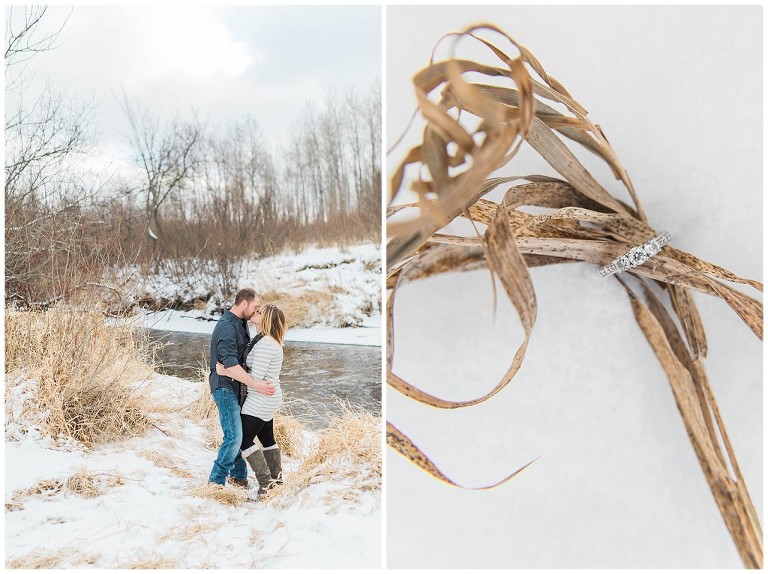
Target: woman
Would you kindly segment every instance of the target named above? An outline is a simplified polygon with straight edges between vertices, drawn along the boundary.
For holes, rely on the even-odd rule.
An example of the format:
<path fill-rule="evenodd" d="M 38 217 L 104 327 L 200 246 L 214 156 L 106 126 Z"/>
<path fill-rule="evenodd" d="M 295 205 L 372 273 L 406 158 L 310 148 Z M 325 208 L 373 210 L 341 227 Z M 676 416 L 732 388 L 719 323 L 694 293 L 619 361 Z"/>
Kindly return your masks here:
<path fill-rule="evenodd" d="M 262 336 L 253 347 L 246 360 L 250 375 L 257 380 L 267 380 L 275 386 L 275 393 L 269 397 L 249 386 L 246 399 L 241 409 L 241 415 L 243 431 L 242 455 L 254 471 L 259 484 L 258 496 L 277 484 L 282 484 L 282 473 L 280 449 L 274 438 L 273 418 L 282 401 L 282 394 L 279 377 L 283 359 L 283 340 L 286 328 L 284 313 L 274 305 L 266 304 L 251 319 L 258 319 L 257 328 Z M 223 365 L 217 364 L 217 374 L 227 374 Z M 257 436 L 263 449 L 254 441 Z"/>

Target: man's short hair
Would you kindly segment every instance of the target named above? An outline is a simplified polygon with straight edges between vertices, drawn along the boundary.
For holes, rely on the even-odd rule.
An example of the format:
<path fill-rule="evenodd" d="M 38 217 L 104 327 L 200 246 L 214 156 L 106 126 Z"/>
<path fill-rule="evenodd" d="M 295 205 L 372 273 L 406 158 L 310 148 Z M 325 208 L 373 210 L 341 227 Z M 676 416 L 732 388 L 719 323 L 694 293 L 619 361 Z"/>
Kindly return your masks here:
<path fill-rule="evenodd" d="M 254 300 L 257 295 L 256 291 L 251 288 L 243 288 L 236 293 L 234 304 L 236 306 L 243 301 L 250 302 Z"/>

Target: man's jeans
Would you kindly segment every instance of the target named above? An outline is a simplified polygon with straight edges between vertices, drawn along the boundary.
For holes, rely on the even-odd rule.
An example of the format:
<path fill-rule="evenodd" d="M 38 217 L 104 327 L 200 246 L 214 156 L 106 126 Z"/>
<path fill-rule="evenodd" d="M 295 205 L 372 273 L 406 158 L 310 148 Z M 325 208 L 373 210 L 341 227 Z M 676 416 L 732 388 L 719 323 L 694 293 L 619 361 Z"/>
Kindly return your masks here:
<path fill-rule="evenodd" d="M 214 401 L 218 409 L 220 422 L 224 435 L 223 442 L 220 448 L 208 481 L 223 485 L 228 474 L 236 479 L 247 479 L 247 468 L 244 460 L 241 455 L 240 449 L 243 437 L 240 409 L 237 396 L 228 388 L 219 388 L 212 393 Z"/>

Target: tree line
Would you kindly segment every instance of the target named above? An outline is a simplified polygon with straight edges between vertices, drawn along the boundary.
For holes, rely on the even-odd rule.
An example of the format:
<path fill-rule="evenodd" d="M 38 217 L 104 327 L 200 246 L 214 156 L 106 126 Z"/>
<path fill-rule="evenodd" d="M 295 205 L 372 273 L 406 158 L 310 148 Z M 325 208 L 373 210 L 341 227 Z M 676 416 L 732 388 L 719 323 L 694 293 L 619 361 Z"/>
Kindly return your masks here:
<path fill-rule="evenodd" d="M 26 7 L 22 25 L 6 29 L 6 102 L 12 101 L 5 118 L 6 299 L 27 305 L 67 298 L 92 289 L 114 289 L 106 276 L 116 268 L 133 266 L 144 274 L 169 269 L 188 274 L 204 263 L 209 273 L 218 273 L 224 293 L 236 287 L 236 263 L 245 256 L 262 256 L 309 244 L 342 245 L 364 241 L 381 241 L 381 95 L 378 83 L 364 92 L 329 92 L 322 103 L 308 101 L 291 128 L 287 142 L 274 150 L 263 137 L 254 116 L 241 117 L 224 126 L 212 126 L 193 114 L 191 118 L 163 118 L 123 97 L 122 106 L 129 131 L 128 140 L 135 164 L 135 175 L 128 178 L 94 177 L 87 165 L 87 153 L 95 143 L 91 127 L 94 105 L 48 86 L 30 101 L 25 73 L 17 71 L 37 52 L 53 49 L 58 31 L 43 37 L 36 31 L 46 7 Z"/>

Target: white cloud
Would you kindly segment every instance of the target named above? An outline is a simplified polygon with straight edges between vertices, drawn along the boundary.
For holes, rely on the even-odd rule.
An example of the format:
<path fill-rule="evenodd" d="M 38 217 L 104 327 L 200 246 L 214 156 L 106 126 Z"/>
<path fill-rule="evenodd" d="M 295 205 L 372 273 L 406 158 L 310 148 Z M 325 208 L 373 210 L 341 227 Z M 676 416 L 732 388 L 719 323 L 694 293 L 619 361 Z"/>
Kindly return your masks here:
<path fill-rule="evenodd" d="M 246 6 L 80 6 L 74 7 L 55 50 L 35 56 L 29 64 L 36 77 L 28 93 L 39 91 L 46 80 L 71 95 L 94 99 L 97 109 L 93 119 L 101 131 L 102 142 L 110 141 L 117 150 L 127 141 L 128 125 L 119 104 L 123 89 L 132 103 L 163 117 L 184 116 L 195 110 L 216 126 L 249 113 L 256 118 L 267 140 L 275 144 L 284 139 L 293 122 L 300 118 L 308 99 L 321 100 L 330 87 L 365 89 L 380 72 L 379 9 L 370 7 Z M 46 19 L 50 27 L 58 28 L 71 10 L 65 6 L 50 6 Z"/>
<path fill-rule="evenodd" d="M 157 8 L 129 9 L 132 27 L 140 36 L 133 44 L 140 53 L 130 59 L 134 62 L 141 62 L 142 66 L 132 69 L 131 80 L 140 85 L 162 78 L 175 77 L 200 81 L 207 81 L 219 78 L 233 79 L 243 75 L 254 60 L 244 43 L 234 41 L 223 22 L 221 10 L 213 7 L 166 7 Z"/>

